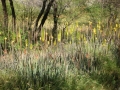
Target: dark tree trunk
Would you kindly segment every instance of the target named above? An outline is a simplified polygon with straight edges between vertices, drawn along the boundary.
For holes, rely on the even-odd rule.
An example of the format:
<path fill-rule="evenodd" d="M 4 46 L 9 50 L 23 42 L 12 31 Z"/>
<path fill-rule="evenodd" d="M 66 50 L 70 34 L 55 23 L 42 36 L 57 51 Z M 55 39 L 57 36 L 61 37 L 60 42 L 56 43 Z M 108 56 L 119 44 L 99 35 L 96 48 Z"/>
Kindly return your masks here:
<path fill-rule="evenodd" d="M 42 28 L 44 24 L 50 11 L 52 5 L 55 0 L 51 0 L 48 5 L 44 15 L 38 29 L 40 30 L 38 30 L 40 33 L 41 30 L 41 26 Z"/>
<path fill-rule="evenodd" d="M 44 12 L 46 5 L 47 0 L 44 0 L 43 3 L 43 4 L 42 8 L 36 20 L 34 28 L 34 31 L 36 31 L 38 24 L 39 21 Z"/>
<path fill-rule="evenodd" d="M 36 20 L 34 28 L 34 31 L 32 31 L 33 38 L 33 42 L 37 41 L 36 40 L 36 35 L 38 24 L 39 21 L 45 10 L 47 0 L 44 0 L 43 3 L 42 9 L 41 10 Z"/>
<path fill-rule="evenodd" d="M 39 37 L 40 34 L 39 33 L 41 32 L 41 28 L 42 28 L 45 22 L 50 11 L 52 5 L 55 0 L 50 0 L 50 2 L 48 4 L 43 17 L 40 24 L 38 28 L 39 29 L 35 31 L 34 34 L 34 41 L 36 42 L 40 36 Z"/>
<path fill-rule="evenodd" d="M 57 3 L 55 2 L 53 7 L 54 9 L 53 13 L 54 25 L 52 32 L 53 39 L 53 43 L 55 41 L 57 41 L 57 26 L 58 20 L 58 16 L 57 11 L 58 13 L 57 8 Z"/>
<path fill-rule="evenodd" d="M 0 44 L 0 55 L 2 55 L 4 50 L 3 44 L 1 42 Z"/>
<path fill-rule="evenodd" d="M 12 0 L 9 0 L 12 13 L 12 23 L 15 30 L 16 26 L 16 18 L 15 11 L 14 7 L 13 2 Z"/>
<path fill-rule="evenodd" d="M 3 9 L 4 19 L 4 27 L 6 31 L 8 28 L 8 15 L 7 11 L 6 0 L 1 0 Z"/>

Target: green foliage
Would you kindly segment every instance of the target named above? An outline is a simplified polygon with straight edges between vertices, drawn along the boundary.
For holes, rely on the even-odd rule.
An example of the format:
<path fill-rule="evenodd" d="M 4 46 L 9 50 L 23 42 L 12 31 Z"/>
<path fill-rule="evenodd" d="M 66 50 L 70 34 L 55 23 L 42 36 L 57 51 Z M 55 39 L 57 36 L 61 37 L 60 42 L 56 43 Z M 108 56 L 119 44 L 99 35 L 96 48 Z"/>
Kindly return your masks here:
<path fill-rule="evenodd" d="M 89 12 L 90 20 L 91 21 L 96 24 L 99 20 L 102 20 L 103 16 L 102 17 L 103 13 L 103 12 L 100 4 L 93 4 L 93 5 L 85 8 L 85 10 L 88 14 Z"/>

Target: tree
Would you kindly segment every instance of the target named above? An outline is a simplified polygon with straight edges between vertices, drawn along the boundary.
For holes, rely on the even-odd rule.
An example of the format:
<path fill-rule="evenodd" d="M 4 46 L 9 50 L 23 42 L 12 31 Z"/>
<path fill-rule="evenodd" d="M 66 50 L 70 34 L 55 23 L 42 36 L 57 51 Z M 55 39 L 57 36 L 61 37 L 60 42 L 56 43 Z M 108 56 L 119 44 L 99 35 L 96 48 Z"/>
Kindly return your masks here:
<path fill-rule="evenodd" d="M 120 0 L 103 0 L 102 3 L 103 11 L 108 13 L 106 14 L 107 16 L 107 20 L 108 18 L 107 23 L 107 27 L 110 27 L 112 24 L 114 27 L 117 17 L 118 19 L 119 10 L 120 4 Z"/>
<path fill-rule="evenodd" d="M 15 29 L 16 25 L 16 17 L 15 12 L 14 5 L 12 0 L 9 0 L 12 13 L 12 21 L 14 29 Z"/>
<path fill-rule="evenodd" d="M 7 11 L 6 0 L 1 0 L 3 9 L 4 19 L 4 26 L 6 30 L 8 27 L 8 15 Z M 12 19 L 14 27 L 15 27 L 16 21 L 15 9 L 14 8 L 13 1 L 11 0 L 9 0 L 12 13 Z"/>
<path fill-rule="evenodd" d="M 43 1 L 43 6 L 41 7 L 43 7 L 40 12 L 39 15 L 38 20 L 36 22 L 35 28 L 37 24 L 42 15 L 43 15 L 43 17 L 40 24 L 37 29 L 33 31 L 33 34 L 34 42 L 36 42 L 40 36 L 39 37 L 40 34 L 38 33 L 40 33 L 43 26 L 47 18 L 50 11 L 51 7 L 53 4 L 53 2 L 56 0 L 50 0 L 47 6 L 45 12 L 44 9 L 46 4 L 46 0 Z M 44 16 L 43 14 L 44 11 Z"/>
<path fill-rule="evenodd" d="M 3 50 L 6 50 L 6 37 L 8 29 L 8 14 L 7 9 L 6 0 L 1 0 L 3 10 L 4 20 L 4 32 L 5 36 L 4 45 L 4 49 L 2 43 L 1 44 Z M 12 22 L 14 27 L 13 31 L 15 29 L 16 23 L 16 17 L 14 8 L 13 1 L 11 0 L 9 0 L 10 5 L 12 13 Z M 7 42 L 7 44 L 8 44 L 8 43 Z"/>
<path fill-rule="evenodd" d="M 59 17 L 58 12 L 58 6 L 57 2 L 54 2 L 53 7 L 53 14 L 54 24 L 53 31 L 52 29 L 53 42 L 56 41 L 57 41 L 57 30 L 58 18 Z"/>
<path fill-rule="evenodd" d="M 8 27 L 8 15 L 7 11 L 6 0 L 1 0 L 2 5 L 3 9 L 4 19 L 4 27 L 7 31 Z"/>
<path fill-rule="evenodd" d="M 79 20 L 83 15 L 84 17 L 84 11 L 85 13 L 84 9 L 85 11 L 86 5 L 85 7 L 86 0 L 58 0 L 58 17 L 59 15 L 58 19 L 60 27 L 63 27 L 61 28 L 62 32 L 61 39 L 63 42 L 65 38 L 66 40 L 66 29 L 67 31 L 66 27 L 67 28 L 71 25 L 75 23 L 77 22 L 75 21 L 79 22 Z M 63 18 L 60 17 L 63 16 Z M 61 21 L 64 20 L 66 21 Z"/>
<path fill-rule="evenodd" d="M 62 24 L 64 23 L 59 21 L 61 21 L 60 18 L 61 20 L 60 16 L 65 16 L 64 18 L 67 20 L 66 18 L 70 18 L 69 19 L 68 21 L 70 26 L 71 22 L 72 24 L 74 20 L 78 20 L 76 19 L 81 15 L 83 14 L 79 11 L 79 10 L 75 12 L 73 12 L 79 8 L 83 8 L 82 7 L 82 3 L 84 5 L 83 3 L 86 3 L 82 1 L 85 1 L 83 0 L 78 1 L 80 0 L 43 0 L 42 3 L 43 1 L 42 6 L 42 8 L 41 8 L 35 23 L 34 28 L 32 31 L 32 42 L 34 42 L 34 43 L 39 40 L 41 30 L 44 25 L 45 22 L 47 18 L 49 13 L 52 14 L 53 14 L 53 25 L 54 23 L 52 31 L 53 41 L 57 40 L 57 28 L 60 26 L 57 26 Z M 65 29 L 62 31 L 66 31 L 65 30 L 67 26 L 66 26 L 62 29 Z M 81 7 L 79 7 L 79 3 L 81 6 Z M 68 12 L 70 14 L 65 14 Z M 77 9 L 73 9 L 73 7 L 75 8 Z M 40 23 L 40 24 L 37 23 L 41 22 Z"/>
<path fill-rule="evenodd" d="M 42 8 L 37 18 L 35 24 L 34 29 L 36 32 L 37 26 L 38 28 L 38 23 L 40 19 L 44 12 L 46 5 L 47 0 L 44 0 L 43 3 L 43 4 Z"/>

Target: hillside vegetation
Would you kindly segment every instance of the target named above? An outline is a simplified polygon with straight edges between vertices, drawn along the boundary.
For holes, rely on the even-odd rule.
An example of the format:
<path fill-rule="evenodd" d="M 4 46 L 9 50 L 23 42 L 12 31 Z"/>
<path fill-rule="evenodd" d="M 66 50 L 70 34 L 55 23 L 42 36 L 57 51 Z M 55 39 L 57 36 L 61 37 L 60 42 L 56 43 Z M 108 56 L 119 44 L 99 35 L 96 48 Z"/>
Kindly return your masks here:
<path fill-rule="evenodd" d="M 0 90 L 119 90 L 120 88 L 120 26 L 119 1 L 115 0 L 113 3 L 111 0 L 104 0 L 107 2 L 102 2 L 101 0 L 97 0 L 89 3 L 89 0 L 45 0 L 39 2 L 36 0 L 33 3 L 29 0 L 23 0 L 19 1 L 17 0 L 13 1 L 15 16 L 11 8 L 8 0 L 6 0 L 7 13 L 6 15 L 1 2 L 0 5 L 0 65 Z M 42 12 L 42 9 L 45 9 L 44 12 Z M 45 7 L 43 6 L 45 2 Z M 40 12 L 41 15 L 39 19 Z"/>

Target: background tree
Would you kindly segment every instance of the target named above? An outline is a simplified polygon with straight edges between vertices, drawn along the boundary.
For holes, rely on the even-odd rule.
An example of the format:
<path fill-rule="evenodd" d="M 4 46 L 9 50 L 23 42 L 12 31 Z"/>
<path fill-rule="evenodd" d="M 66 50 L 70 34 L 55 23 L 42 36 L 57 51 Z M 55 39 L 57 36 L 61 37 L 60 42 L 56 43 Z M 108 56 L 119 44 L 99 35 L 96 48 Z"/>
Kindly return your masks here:
<path fill-rule="evenodd" d="M 38 23 L 40 19 L 44 12 L 46 5 L 47 0 L 43 0 L 43 4 L 40 12 L 36 20 L 34 28 L 34 31 L 36 31 L 38 26 Z"/>
<path fill-rule="evenodd" d="M 13 31 L 16 27 L 16 16 L 14 7 L 13 0 L 9 0 L 12 13 L 12 18 L 13 28 L 14 26 Z"/>
<path fill-rule="evenodd" d="M 6 8 L 8 8 L 6 3 L 8 2 L 5 0 L 1 0 L 3 10 L 4 22 L 4 27 L 3 25 L 4 29 L 4 36 L 5 36 L 4 40 L 5 38 L 4 43 L 4 47 L 5 51 L 7 46 L 8 46 L 7 40 L 7 36 L 9 39 L 9 35 L 8 32 L 9 32 L 8 28 L 9 30 L 8 26 L 9 22 L 8 24 L 9 21 L 8 16 L 8 9 Z M 13 29 L 15 29 L 16 23 L 16 18 L 15 11 L 14 7 L 13 2 L 12 0 L 9 0 L 10 8 L 11 6 L 12 16 L 12 23 L 13 25 L 11 26 L 15 27 L 11 29 L 15 30 Z M 1 46 L 3 47 L 2 43 Z"/>
<path fill-rule="evenodd" d="M 3 10 L 4 18 L 4 28 L 7 29 L 8 27 L 8 15 L 7 11 L 6 0 L 1 0 Z"/>
<path fill-rule="evenodd" d="M 116 20 L 118 21 L 118 18 L 119 18 L 119 11 L 120 11 L 119 7 L 120 7 L 120 1 L 119 0 L 97 0 L 97 1 L 99 5 L 102 6 L 100 8 L 101 9 L 101 14 L 103 18 L 102 18 L 104 20 L 104 22 L 106 22 L 107 23 L 107 27 L 110 27 L 110 25 L 114 25 L 116 21 Z M 105 21 L 106 20 L 106 21 Z"/>
<path fill-rule="evenodd" d="M 56 1 L 55 0 L 53 7 L 53 15 L 54 25 L 52 30 L 53 42 L 56 41 L 57 41 L 57 28 L 58 24 L 57 26 L 58 22 L 58 16 L 59 18 L 58 11 L 58 5 Z"/>
<path fill-rule="evenodd" d="M 54 4 L 52 3 L 56 0 L 50 0 L 47 6 L 42 19 L 40 25 L 39 25 L 37 30 L 33 31 L 34 36 L 33 34 L 34 38 L 34 42 L 36 42 L 38 40 L 40 36 L 39 37 L 40 34 L 38 33 L 40 33 L 43 26 L 47 18 L 51 8 L 51 6 Z M 44 10 L 44 9 L 46 1 L 44 0 L 43 4 L 42 8 L 43 6 L 43 12 Z M 39 15 L 41 16 L 42 13 L 43 15 L 42 11 L 42 9 Z"/>

